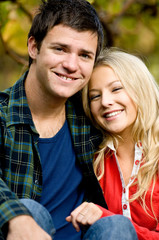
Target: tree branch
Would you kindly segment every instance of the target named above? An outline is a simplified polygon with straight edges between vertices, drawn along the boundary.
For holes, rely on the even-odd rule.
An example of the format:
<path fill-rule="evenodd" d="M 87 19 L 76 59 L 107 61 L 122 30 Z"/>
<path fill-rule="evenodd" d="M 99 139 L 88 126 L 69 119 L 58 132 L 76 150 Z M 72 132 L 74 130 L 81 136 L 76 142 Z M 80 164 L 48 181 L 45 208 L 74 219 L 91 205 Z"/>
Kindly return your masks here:
<path fill-rule="evenodd" d="M 21 64 L 25 66 L 29 65 L 28 64 L 28 61 L 24 59 L 24 58 L 20 56 L 12 50 L 10 49 L 9 48 L 5 42 L 2 36 L 1 31 L 0 32 L 0 39 L 4 48 L 5 53 L 7 54 L 14 60 L 19 64 Z"/>
<path fill-rule="evenodd" d="M 12 1 L 12 3 L 17 5 L 19 9 L 20 9 L 24 12 L 26 16 L 28 16 L 29 19 L 32 23 L 33 17 L 32 13 L 27 10 L 22 3 L 17 0 L 10 0 L 11 3 Z M 4 2 L 7 0 L 0 0 L 0 2 Z"/>

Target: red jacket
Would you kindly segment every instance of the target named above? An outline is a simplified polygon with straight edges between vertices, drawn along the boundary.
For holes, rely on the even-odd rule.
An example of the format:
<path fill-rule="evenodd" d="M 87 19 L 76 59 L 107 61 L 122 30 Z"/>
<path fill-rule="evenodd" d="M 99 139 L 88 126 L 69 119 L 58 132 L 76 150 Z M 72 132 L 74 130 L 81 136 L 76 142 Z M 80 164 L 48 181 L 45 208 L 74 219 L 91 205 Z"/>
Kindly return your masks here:
<path fill-rule="evenodd" d="M 128 202 L 127 199 L 131 197 L 136 191 L 136 186 L 130 186 L 135 179 L 131 179 L 129 184 L 125 187 L 123 181 L 121 171 L 116 158 L 114 154 L 109 154 L 105 160 L 105 171 L 104 175 L 100 181 L 100 184 L 102 188 L 106 202 L 108 206 L 108 210 L 99 206 L 103 212 L 102 217 L 111 216 L 109 215 L 120 214 L 126 216 L 130 218 L 136 230 L 139 240 L 159 240 L 159 224 L 154 218 L 153 212 L 154 212 L 158 221 L 159 221 L 159 177 L 157 180 L 154 191 L 152 200 L 153 206 L 153 211 L 150 204 L 151 186 L 146 196 L 146 200 L 148 215 L 138 201 L 136 200 L 132 202 Z M 135 154 L 134 168 L 133 169 L 134 174 L 137 172 L 140 166 L 140 159 L 137 159 L 139 155 Z"/>

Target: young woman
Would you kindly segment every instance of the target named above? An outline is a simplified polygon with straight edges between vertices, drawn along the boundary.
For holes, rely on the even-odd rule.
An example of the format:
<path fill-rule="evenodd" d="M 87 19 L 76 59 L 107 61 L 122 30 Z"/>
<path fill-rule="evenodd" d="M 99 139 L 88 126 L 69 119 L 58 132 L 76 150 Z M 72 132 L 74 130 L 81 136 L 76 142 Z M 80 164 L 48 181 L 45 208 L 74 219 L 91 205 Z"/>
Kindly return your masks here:
<path fill-rule="evenodd" d="M 67 220 L 72 222 L 78 232 L 80 224 L 86 225 L 90 225 L 101 218 L 116 214 L 123 215 L 131 219 L 137 233 L 139 239 L 159 239 L 159 144 L 159 89 L 153 77 L 141 59 L 135 56 L 113 48 L 111 49 L 106 49 L 99 57 L 89 84 L 83 89 L 83 103 L 86 114 L 92 121 L 103 133 L 103 141 L 94 159 L 94 170 L 102 189 L 109 210 L 103 208 L 92 203 L 85 202 L 72 212 Z"/>

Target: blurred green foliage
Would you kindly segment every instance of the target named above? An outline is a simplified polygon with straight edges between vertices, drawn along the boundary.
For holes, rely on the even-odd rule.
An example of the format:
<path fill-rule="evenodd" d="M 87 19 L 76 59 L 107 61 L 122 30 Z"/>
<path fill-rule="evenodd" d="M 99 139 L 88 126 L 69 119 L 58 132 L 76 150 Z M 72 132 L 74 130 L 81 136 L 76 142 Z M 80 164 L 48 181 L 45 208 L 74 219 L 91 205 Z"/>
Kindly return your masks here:
<path fill-rule="evenodd" d="M 115 46 L 126 50 L 142 57 L 148 67 L 159 83 L 159 73 L 158 73 L 159 57 L 159 0 L 88 0 L 96 9 L 102 22 L 105 35 L 105 46 Z M 0 75 L 0 91 L 12 85 L 17 80 L 27 67 L 27 62 L 28 58 L 27 53 L 27 36 L 31 23 L 33 17 L 40 2 L 40 0 L 14 0 L 10 1 L 0 0 Z"/>

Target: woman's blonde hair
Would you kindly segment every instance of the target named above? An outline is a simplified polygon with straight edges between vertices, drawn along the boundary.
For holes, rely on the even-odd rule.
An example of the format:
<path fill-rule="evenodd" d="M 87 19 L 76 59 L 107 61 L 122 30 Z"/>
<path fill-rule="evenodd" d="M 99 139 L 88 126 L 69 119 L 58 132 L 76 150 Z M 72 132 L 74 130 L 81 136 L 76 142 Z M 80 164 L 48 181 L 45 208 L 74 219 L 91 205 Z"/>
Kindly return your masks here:
<path fill-rule="evenodd" d="M 159 88 L 155 80 L 142 60 L 134 55 L 125 52 L 114 48 L 105 49 L 98 58 L 96 63 L 95 68 L 99 66 L 108 66 L 112 68 L 115 73 L 119 78 L 121 80 L 122 84 L 129 95 L 136 105 L 137 107 L 137 117 L 132 130 L 132 135 L 134 142 L 141 141 L 144 152 L 143 164 L 140 169 L 137 175 L 137 179 L 138 189 L 136 193 L 133 197 L 133 200 L 140 198 L 144 200 L 145 195 L 152 182 L 155 184 L 156 177 L 158 173 L 159 153 Z M 117 146 L 117 138 L 111 134 L 102 129 L 104 138 L 103 141 L 99 147 L 99 150 L 94 162 L 94 167 L 95 173 L 99 180 L 104 173 L 104 155 L 107 147 L 107 143 L 111 138 L 113 141 L 115 146 Z M 90 109 L 89 94 L 89 83 L 83 88 L 83 105 L 86 115 L 90 118 L 97 128 L 101 128 L 97 124 L 91 113 Z"/>

